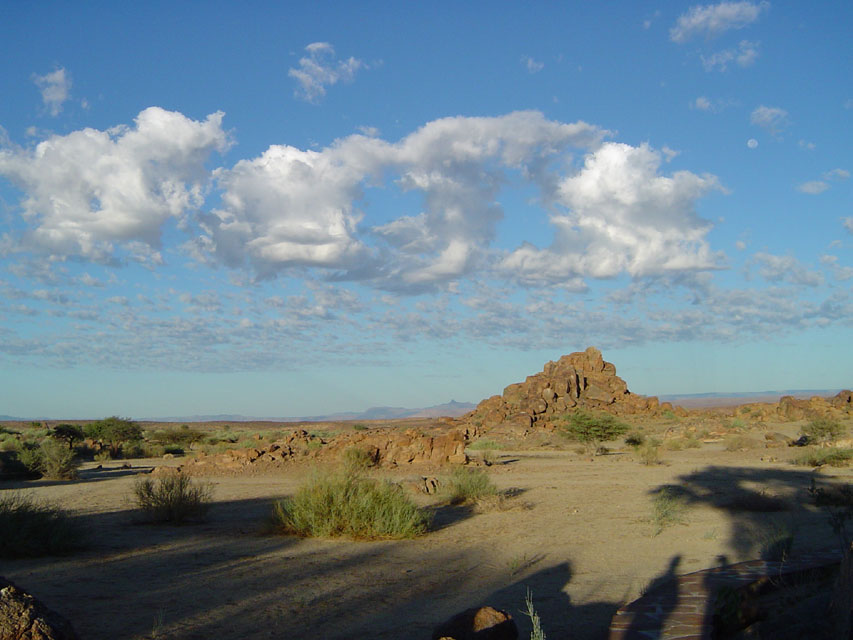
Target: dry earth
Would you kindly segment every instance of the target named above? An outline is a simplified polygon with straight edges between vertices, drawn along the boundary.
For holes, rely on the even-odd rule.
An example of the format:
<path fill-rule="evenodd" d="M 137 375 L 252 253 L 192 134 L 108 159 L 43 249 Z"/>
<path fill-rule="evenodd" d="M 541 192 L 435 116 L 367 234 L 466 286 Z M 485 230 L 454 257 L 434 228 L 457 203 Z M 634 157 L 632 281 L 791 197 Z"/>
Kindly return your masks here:
<path fill-rule="evenodd" d="M 0 572 L 70 620 L 84 640 L 131 638 L 218 639 L 277 638 L 428 638 L 435 624 L 468 607 L 487 604 L 512 612 L 527 638 L 530 626 L 520 611 L 529 588 L 549 640 L 605 638 L 610 617 L 619 605 L 638 596 L 645 585 L 666 576 L 756 557 L 761 535 L 773 521 L 797 524 L 795 548 L 822 548 L 832 543 L 825 516 L 808 505 L 806 490 L 813 476 L 850 481 L 850 469 L 815 471 L 785 462 L 798 451 L 786 448 L 728 452 L 719 441 L 694 449 L 662 452 L 665 464 L 644 467 L 628 447 L 594 458 L 565 449 L 500 450 L 488 472 L 500 489 L 515 491 L 505 508 L 438 507 L 434 530 L 417 540 L 372 542 L 302 539 L 264 533 L 264 521 L 273 500 L 294 492 L 311 468 L 293 463 L 280 471 L 248 475 L 214 476 L 215 502 L 205 523 L 176 527 L 135 524 L 129 497 L 135 476 L 156 461 L 132 461 L 133 469 L 121 469 L 122 461 L 106 463 L 100 471 L 90 463 L 79 481 L 64 483 L 37 481 L 3 483 L 2 490 L 22 489 L 62 505 L 84 520 L 91 533 L 90 549 L 62 558 L 2 561 Z M 653 535 L 650 494 L 665 484 L 680 487 L 689 500 L 683 522 Z M 760 440 L 766 430 L 796 435 L 797 423 L 765 425 L 753 435 Z M 400 480 L 417 472 L 409 469 L 370 473 Z M 761 511 L 776 496 L 791 508 L 780 512 Z M 663 433 L 672 423 L 661 419 L 646 429 Z M 426 505 L 432 498 L 417 496 Z"/>

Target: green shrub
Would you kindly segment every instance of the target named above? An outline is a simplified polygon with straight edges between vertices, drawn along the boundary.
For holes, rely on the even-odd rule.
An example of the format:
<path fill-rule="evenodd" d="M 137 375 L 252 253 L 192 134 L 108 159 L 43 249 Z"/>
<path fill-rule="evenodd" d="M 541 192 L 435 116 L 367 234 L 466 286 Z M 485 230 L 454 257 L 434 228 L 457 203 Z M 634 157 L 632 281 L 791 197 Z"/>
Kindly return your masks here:
<path fill-rule="evenodd" d="M 686 507 L 683 497 L 673 487 L 663 487 L 655 493 L 652 499 L 652 514 L 650 520 L 654 528 L 653 535 L 659 535 L 664 529 L 677 524 L 684 524 L 683 513 Z"/>
<path fill-rule="evenodd" d="M 38 444 L 31 442 L 21 442 L 17 455 L 18 460 L 31 472 L 41 472 L 42 460 L 43 453 L 41 448 Z"/>
<path fill-rule="evenodd" d="M 40 450 L 41 452 L 39 464 L 39 469 L 46 478 L 57 480 L 69 480 L 77 478 L 77 470 L 80 464 L 73 449 L 67 448 L 61 443 L 55 440 L 48 439 L 41 443 Z"/>
<path fill-rule="evenodd" d="M 531 621 L 532 630 L 531 631 L 530 640 L 546 640 L 546 636 L 541 626 L 541 622 L 540 617 L 534 608 L 532 600 L 532 593 L 528 587 L 525 600 L 525 609 L 523 612 Z"/>
<path fill-rule="evenodd" d="M 632 431 L 626 435 L 625 440 L 625 445 L 633 447 L 638 447 L 644 444 L 646 440 L 646 438 L 644 434 L 638 431 Z"/>
<path fill-rule="evenodd" d="M 84 533 L 81 527 L 63 510 L 47 503 L 37 501 L 26 494 L 14 492 L 3 492 L 0 496 L 0 557 L 6 558 L 33 557 L 60 554 L 82 547 Z"/>
<path fill-rule="evenodd" d="M 820 417 L 811 421 L 801 429 L 802 434 L 807 436 L 810 443 L 829 443 L 835 441 L 845 430 L 839 421 L 824 417 Z"/>
<path fill-rule="evenodd" d="M 362 447 L 357 446 L 353 446 L 344 450 L 342 456 L 345 467 L 354 470 L 361 470 L 373 466 L 376 462 L 375 456 L 368 450 Z"/>
<path fill-rule="evenodd" d="M 805 449 L 802 453 L 791 460 L 792 464 L 803 466 L 817 467 L 825 465 L 839 467 L 846 466 L 853 457 L 853 449 L 846 449 L 831 447 L 826 448 Z"/>
<path fill-rule="evenodd" d="M 185 521 L 201 519 L 207 512 L 212 496 L 212 485 L 208 483 L 198 483 L 182 473 L 176 473 L 155 479 L 147 478 L 137 480 L 133 492 L 136 504 L 150 522 L 179 524 Z"/>
<path fill-rule="evenodd" d="M 192 429 L 187 425 L 183 425 L 178 429 L 168 429 L 155 432 L 147 437 L 153 443 L 165 446 L 168 445 L 178 445 L 189 446 L 203 439 L 204 435 L 202 432 Z"/>
<path fill-rule="evenodd" d="M 592 414 L 582 410 L 577 410 L 563 418 L 564 422 L 562 428 L 565 435 L 584 444 L 588 451 L 596 451 L 603 442 L 615 439 L 623 435 L 630 427 L 613 416 L 608 414 Z"/>
<path fill-rule="evenodd" d="M 450 476 L 442 485 L 441 497 L 451 504 L 461 504 L 472 503 L 485 498 L 498 495 L 498 490 L 484 470 L 458 466 L 454 468 Z"/>
<path fill-rule="evenodd" d="M 480 439 L 473 442 L 466 448 L 473 451 L 482 450 L 499 450 L 504 449 L 503 445 L 493 440 L 485 439 Z"/>
<path fill-rule="evenodd" d="M 358 431 L 363 431 L 368 429 L 368 426 L 364 424 L 359 423 L 354 425 L 353 426 L 353 430 Z"/>
<path fill-rule="evenodd" d="M 275 503 L 272 515 L 273 526 L 285 533 L 308 537 L 348 537 L 356 539 L 393 539 L 410 538 L 426 533 L 431 520 L 430 514 L 413 503 L 399 485 L 386 482 L 378 482 L 350 471 L 329 473 L 315 472 L 309 482 L 298 490 L 295 495 Z"/>
<path fill-rule="evenodd" d="M 84 432 L 87 437 L 109 446 L 111 455 L 115 458 L 121 456 L 122 445 L 129 442 L 137 442 L 143 439 L 142 431 L 138 424 L 129 419 L 112 416 L 84 426 Z"/>
<path fill-rule="evenodd" d="M 674 413 L 674 411 L 667 409 L 662 412 L 662 417 L 669 420 L 677 420 L 678 416 Z"/>

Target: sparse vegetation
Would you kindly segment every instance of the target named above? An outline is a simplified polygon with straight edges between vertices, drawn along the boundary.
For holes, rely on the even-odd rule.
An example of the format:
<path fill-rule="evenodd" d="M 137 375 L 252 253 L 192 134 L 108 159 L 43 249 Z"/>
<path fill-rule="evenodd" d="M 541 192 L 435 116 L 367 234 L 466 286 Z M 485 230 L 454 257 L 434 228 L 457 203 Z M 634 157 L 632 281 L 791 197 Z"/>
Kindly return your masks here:
<path fill-rule="evenodd" d="M 0 557 L 7 558 L 30 557 L 61 554 L 81 547 L 84 536 L 82 528 L 63 510 L 47 503 L 37 501 L 26 494 L 15 492 L 4 492 L 0 497 Z"/>
<path fill-rule="evenodd" d="M 373 466 L 376 462 L 374 454 L 363 447 L 353 446 L 344 450 L 342 455 L 344 464 L 347 469 L 356 470 L 362 470 Z"/>
<path fill-rule="evenodd" d="M 504 448 L 503 445 L 493 440 L 487 439 L 480 439 L 473 442 L 469 445 L 467 447 L 468 450 L 476 451 L 487 450 L 499 450 Z"/>
<path fill-rule="evenodd" d="M 625 445 L 633 447 L 638 447 L 644 444 L 646 440 L 646 438 L 644 434 L 638 431 L 631 431 L 626 435 L 625 440 Z"/>
<path fill-rule="evenodd" d="M 189 425 L 184 424 L 178 429 L 170 429 L 153 432 L 148 438 L 151 442 L 164 446 L 173 445 L 180 445 L 186 447 L 200 441 L 204 436 L 203 432 L 190 428 Z"/>
<path fill-rule="evenodd" d="M 530 638 L 530 640 L 546 640 L 546 636 L 543 630 L 542 630 L 540 617 L 534 608 L 532 600 L 532 593 L 528 587 L 526 594 L 525 601 L 525 609 L 523 612 L 526 616 L 530 618 L 532 627 Z"/>
<path fill-rule="evenodd" d="M 413 503 L 400 486 L 389 482 L 378 482 L 351 471 L 328 473 L 316 471 L 310 481 L 293 496 L 274 503 L 272 518 L 273 526 L 283 532 L 306 537 L 348 537 L 356 539 L 396 539 L 416 537 L 426 532 L 431 520 L 430 514 Z"/>
<path fill-rule="evenodd" d="M 441 497 L 451 504 L 461 504 L 472 503 L 485 498 L 498 495 L 498 489 L 492 482 L 487 473 L 481 469 L 473 469 L 459 466 L 454 468 L 449 478 L 444 482 Z"/>
<path fill-rule="evenodd" d="M 791 460 L 793 464 L 801 466 L 819 467 L 826 465 L 838 467 L 846 466 L 853 457 L 853 449 L 846 449 L 831 447 L 826 448 L 807 448 L 800 454 Z"/>
<path fill-rule="evenodd" d="M 141 441 L 143 437 L 142 431 L 138 424 L 129 419 L 112 416 L 87 425 L 83 430 L 86 436 L 109 447 L 111 456 L 114 458 L 121 457 L 122 447 L 125 443 Z"/>
<path fill-rule="evenodd" d="M 763 446 L 761 442 L 753 438 L 742 435 L 735 435 L 726 438 L 724 446 L 725 450 L 730 452 L 756 449 Z"/>
<path fill-rule="evenodd" d="M 657 536 L 665 529 L 676 524 L 684 524 L 684 519 L 683 515 L 686 508 L 685 502 L 682 496 L 672 487 L 663 487 L 655 493 L 652 499 L 652 514 L 650 520 L 653 526 L 653 536 Z"/>
<path fill-rule="evenodd" d="M 597 451 L 603 442 L 616 439 L 623 435 L 631 427 L 608 414 L 594 414 L 581 410 L 577 410 L 564 417 L 564 423 L 562 427 L 565 435 L 584 444 L 587 451 Z"/>
<path fill-rule="evenodd" d="M 188 520 L 201 519 L 207 512 L 212 496 L 212 485 L 195 481 L 180 472 L 156 479 L 146 478 L 137 480 L 133 492 L 136 505 L 145 515 L 148 520 L 155 523 L 165 523 L 180 524 Z"/>
<path fill-rule="evenodd" d="M 823 417 L 819 417 L 812 420 L 802 427 L 801 431 L 803 435 L 807 436 L 809 443 L 826 444 L 836 441 L 845 430 L 840 421 L 829 418 Z"/>
<path fill-rule="evenodd" d="M 660 441 L 654 438 L 649 438 L 641 445 L 636 448 L 636 452 L 640 462 L 645 465 L 648 466 L 656 465 L 661 463 L 660 446 Z"/>
<path fill-rule="evenodd" d="M 71 480 L 77 477 L 77 470 L 80 464 L 73 449 L 67 448 L 61 443 L 55 440 L 49 439 L 42 442 L 40 446 L 39 469 L 47 479 L 58 480 Z"/>
<path fill-rule="evenodd" d="M 364 431 L 368 429 L 367 425 L 360 423 L 356 423 L 358 424 L 353 425 L 353 430 L 358 431 Z"/>

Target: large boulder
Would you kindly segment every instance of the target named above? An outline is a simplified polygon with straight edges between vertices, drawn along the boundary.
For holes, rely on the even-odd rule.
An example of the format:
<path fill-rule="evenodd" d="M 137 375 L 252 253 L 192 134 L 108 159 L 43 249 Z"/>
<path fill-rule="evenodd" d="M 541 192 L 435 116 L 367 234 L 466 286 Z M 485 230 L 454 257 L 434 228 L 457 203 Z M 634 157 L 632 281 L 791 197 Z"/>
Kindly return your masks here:
<path fill-rule="evenodd" d="M 78 637 L 68 621 L 48 608 L 37 599 L 0 576 L 0 640 L 78 640 Z"/>
<path fill-rule="evenodd" d="M 518 629 L 516 624 L 509 613 L 486 606 L 478 608 L 471 608 L 454 616 L 435 628 L 432 635 L 432 640 L 518 640 Z"/>

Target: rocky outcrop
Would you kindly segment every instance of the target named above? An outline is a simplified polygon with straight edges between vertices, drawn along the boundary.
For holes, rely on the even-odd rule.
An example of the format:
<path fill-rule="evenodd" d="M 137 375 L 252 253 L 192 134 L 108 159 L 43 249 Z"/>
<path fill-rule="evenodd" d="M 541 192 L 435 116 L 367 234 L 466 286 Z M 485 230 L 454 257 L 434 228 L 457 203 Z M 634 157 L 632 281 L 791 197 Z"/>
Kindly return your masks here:
<path fill-rule="evenodd" d="M 0 640 L 78 640 L 78 637 L 68 621 L 48 608 L 33 596 L 25 592 L 12 583 L 0 576 Z"/>
<path fill-rule="evenodd" d="M 630 392 L 624 380 L 617 376 L 615 366 L 603 360 L 601 352 L 596 347 L 590 347 L 584 351 L 563 356 L 556 362 L 548 362 L 542 372 L 529 376 L 524 382 L 512 384 L 505 388 L 502 395 L 492 397 L 482 401 L 474 411 L 463 417 L 463 421 L 489 431 L 497 430 L 511 436 L 523 436 L 533 427 L 554 428 L 554 419 L 575 408 L 606 411 L 618 414 L 656 412 L 673 408 L 668 403 L 660 404 L 657 398 L 641 396 Z"/>
<path fill-rule="evenodd" d="M 241 472 L 253 470 L 259 471 L 280 466 L 289 462 L 301 460 L 313 460 L 336 463 L 344 461 L 346 452 L 350 449 L 361 449 L 372 465 L 390 468 L 407 465 L 441 466 L 447 464 L 465 464 L 469 461 L 465 451 L 467 436 L 466 430 L 442 428 L 435 433 L 425 433 L 412 429 L 401 432 L 388 429 L 377 429 L 340 435 L 330 439 L 324 439 L 302 430 L 292 432 L 287 438 L 271 443 L 264 444 L 260 442 L 254 447 L 228 450 L 221 454 L 211 455 L 200 454 L 178 469 L 193 474 Z M 175 467 L 159 467 L 154 470 L 155 474 L 167 473 Z"/>
<path fill-rule="evenodd" d="M 454 616 L 435 628 L 432 635 L 432 640 L 517 640 L 519 634 L 517 626 L 509 613 L 487 606 L 469 609 Z"/>

